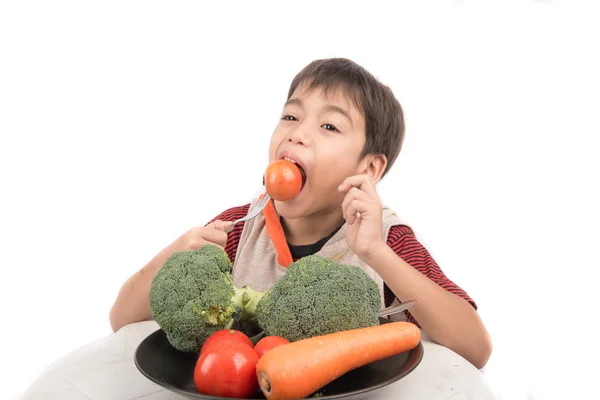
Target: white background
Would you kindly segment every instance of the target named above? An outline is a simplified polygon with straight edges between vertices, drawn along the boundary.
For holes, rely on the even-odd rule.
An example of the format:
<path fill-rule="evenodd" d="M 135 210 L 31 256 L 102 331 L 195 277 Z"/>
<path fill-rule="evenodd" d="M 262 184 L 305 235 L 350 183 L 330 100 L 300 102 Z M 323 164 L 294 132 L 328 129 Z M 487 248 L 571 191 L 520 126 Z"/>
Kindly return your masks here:
<path fill-rule="evenodd" d="M 294 74 L 315 58 L 346 56 L 361 64 L 393 89 L 406 111 L 407 133 L 402 155 L 380 186 L 381 197 L 411 224 L 448 276 L 470 293 L 492 335 L 495 349 L 485 373 L 506 399 L 592 398 L 597 382 L 599 329 L 592 326 L 598 315 L 598 284 L 600 276 L 599 149 L 600 70 L 598 13 L 590 4 L 572 0 L 482 2 L 457 0 L 413 3 L 306 2 L 264 4 L 227 2 L 217 8 L 196 2 L 3 2 L 0 6 L 0 283 L 2 352 L 0 398 L 21 392 L 47 365 L 92 341 L 111 334 L 108 312 L 123 282 L 164 247 L 194 224 L 202 224 L 229 206 L 243 204 L 258 192 L 269 140 Z"/>

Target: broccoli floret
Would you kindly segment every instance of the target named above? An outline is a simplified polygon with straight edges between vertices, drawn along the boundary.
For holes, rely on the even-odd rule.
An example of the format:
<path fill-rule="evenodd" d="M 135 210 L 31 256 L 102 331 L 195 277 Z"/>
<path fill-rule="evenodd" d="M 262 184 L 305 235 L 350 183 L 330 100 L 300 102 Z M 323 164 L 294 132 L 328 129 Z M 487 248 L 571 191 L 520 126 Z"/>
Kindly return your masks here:
<path fill-rule="evenodd" d="M 153 279 L 149 297 L 152 316 L 165 333 L 170 344 L 178 350 L 189 352 L 197 352 L 208 337 L 218 330 L 231 326 L 247 333 L 258 328 L 263 330 L 262 334 L 282 336 L 291 341 L 339 331 L 377 325 L 381 301 L 377 284 L 359 267 L 343 265 L 319 256 L 305 257 L 291 264 L 283 277 L 265 294 L 247 287 L 235 288 L 231 278 L 231 263 L 226 253 L 215 245 L 206 245 L 197 250 L 180 252 L 171 255 Z"/>
<path fill-rule="evenodd" d="M 339 331 L 379 325 L 378 312 L 381 307 L 380 291 L 376 282 L 357 266 L 344 265 L 320 256 L 312 255 L 301 259 L 291 264 L 286 272 L 260 300 L 255 311 L 259 326 L 269 335 L 281 336 L 292 342 L 305 338 Z"/>
<path fill-rule="evenodd" d="M 170 344 L 178 350 L 189 352 L 197 352 L 208 337 L 216 331 L 224 328 L 233 321 L 234 316 L 245 319 L 253 319 L 257 302 L 263 294 L 246 287 L 240 289 L 234 287 L 230 274 L 231 263 L 226 253 L 215 245 L 206 245 L 197 250 L 178 252 L 169 257 L 163 266 L 154 277 L 150 289 L 149 299 L 152 316 L 165 333 Z"/>

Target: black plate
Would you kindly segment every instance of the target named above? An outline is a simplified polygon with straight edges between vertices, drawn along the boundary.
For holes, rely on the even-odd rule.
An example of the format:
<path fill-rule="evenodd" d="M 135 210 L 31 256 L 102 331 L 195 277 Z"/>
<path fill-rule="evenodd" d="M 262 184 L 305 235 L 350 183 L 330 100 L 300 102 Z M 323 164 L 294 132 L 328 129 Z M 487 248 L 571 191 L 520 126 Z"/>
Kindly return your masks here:
<path fill-rule="evenodd" d="M 181 352 L 170 345 L 164 332 L 159 329 L 143 340 L 135 351 L 134 359 L 136 366 L 148 379 L 165 388 L 193 399 L 204 399 L 219 400 L 224 398 L 200 394 L 195 386 L 193 379 L 193 370 L 199 354 Z M 404 377 L 416 368 L 422 360 L 423 354 L 423 346 L 420 342 L 417 347 L 409 351 L 374 362 L 349 372 L 324 387 L 319 392 L 323 395 L 320 399 L 333 399 L 356 400 L 375 394 L 380 389 Z M 252 399 L 266 399 L 259 391 Z M 387 323 L 388 319 L 382 319 L 381 323 Z"/>

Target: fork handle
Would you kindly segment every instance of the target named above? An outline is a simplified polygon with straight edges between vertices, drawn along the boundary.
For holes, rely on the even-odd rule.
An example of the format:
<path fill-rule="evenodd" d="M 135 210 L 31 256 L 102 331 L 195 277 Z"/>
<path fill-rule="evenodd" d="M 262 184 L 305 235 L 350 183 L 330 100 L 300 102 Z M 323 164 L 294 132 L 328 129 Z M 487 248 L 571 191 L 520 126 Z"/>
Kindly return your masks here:
<path fill-rule="evenodd" d="M 225 229 L 225 233 L 228 234 L 232 231 L 234 226 L 237 222 L 238 221 L 234 221 Z"/>

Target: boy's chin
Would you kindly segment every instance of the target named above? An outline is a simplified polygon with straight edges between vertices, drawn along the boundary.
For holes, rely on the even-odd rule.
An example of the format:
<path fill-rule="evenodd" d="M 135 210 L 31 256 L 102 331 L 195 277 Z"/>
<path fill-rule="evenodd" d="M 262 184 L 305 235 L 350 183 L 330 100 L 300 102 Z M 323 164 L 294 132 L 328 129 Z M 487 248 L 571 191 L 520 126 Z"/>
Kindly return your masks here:
<path fill-rule="evenodd" d="M 304 218 L 314 218 L 320 215 L 325 215 L 331 213 L 334 209 L 329 206 L 325 207 L 313 202 L 307 202 L 306 199 L 294 199 L 282 202 L 278 201 L 274 202 L 277 213 L 279 216 L 290 220 Z"/>
<path fill-rule="evenodd" d="M 292 219 L 301 218 L 305 216 L 306 212 L 303 207 L 301 203 L 294 199 L 286 201 L 276 201 L 274 202 L 276 210 L 279 216 L 288 219 Z"/>

